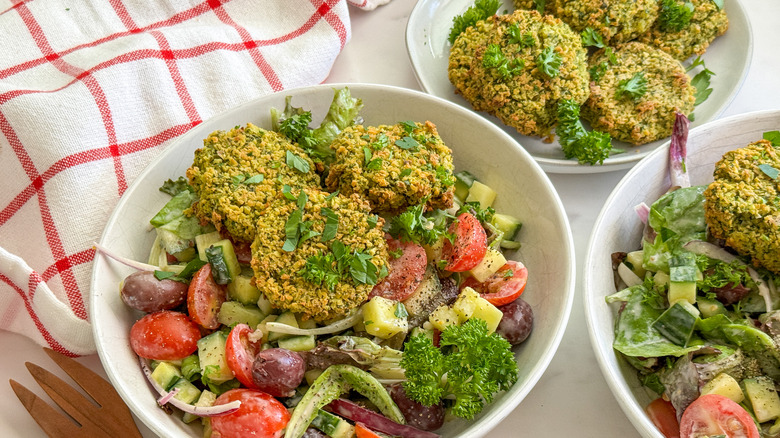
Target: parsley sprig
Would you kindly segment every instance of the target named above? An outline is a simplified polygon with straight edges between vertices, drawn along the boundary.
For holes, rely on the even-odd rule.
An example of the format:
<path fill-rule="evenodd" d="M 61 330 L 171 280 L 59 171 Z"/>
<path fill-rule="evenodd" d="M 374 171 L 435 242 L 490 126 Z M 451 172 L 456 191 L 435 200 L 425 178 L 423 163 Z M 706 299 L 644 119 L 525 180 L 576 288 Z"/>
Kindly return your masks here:
<path fill-rule="evenodd" d="M 305 266 L 298 273 L 301 277 L 310 282 L 319 285 L 323 285 L 330 290 L 334 290 L 339 281 L 349 279 L 355 284 L 362 284 L 375 285 L 382 278 L 387 275 L 387 269 L 384 264 L 380 270 L 371 260 L 373 255 L 363 251 L 353 250 L 340 241 L 336 240 L 332 243 L 330 251 L 324 251 L 320 254 L 311 256 L 307 259 Z"/>
<path fill-rule="evenodd" d="M 453 24 L 448 37 L 449 42 L 452 44 L 461 33 L 478 22 L 496 14 L 501 4 L 501 0 L 476 0 L 474 5 L 468 8 L 464 13 L 453 18 Z"/>
<path fill-rule="evenodd" d="M 691 84 L 696 89 L 695 96 L 696 99 L 695 104 L 697 106 L 703 102 L 709 97 L 713 90 L 710 86 L 712 77 L 716 74 L 708 69 L 700 56 L 698 56 L 686 70 L 686 74 L 697 67 L 701 66 L 702 70 L 697 73 L 691 80 Z"/>
<path fill-rule="evenodd" d="M 659 15 L 657 20 L 661 29 L 667 32 L 679 32 L 689 25 L 693 16 L 694 6 L 691 2 L 687 1 L 683 2 L 676 0 L 661 0 L 660 4 Z"/>
<path fill-rule="evenodd" d="M 544 74 L 551 78 L 558 76 L 560 72 L 560 68 L 562 61 L 562 56 L 555 51 L 555 47 L 551 46 L 548 46 L 538 55 L 536 60 L 537 66 Z"/>
<path fill-rule="evenodd" d="M 635 101 L 637 101 L 645 95 L 647 91 L 647 81 L 644 70 L 636 73 L 630 78 L 619 81 L 617 90 L 616 91 L 616 96 L 618 99 L 629 98 Z"/>
<path fill-rule="evenodd" d="M 610 134 L 598 131 L 587 131 L 579 118 L 580 107 L 574 100 L 564 99 L 558 105 L 558 124 L 556 130 L 563 151 L 566 158 L 575 158 L 581 163 L 594 165 L 602 163 L 613 152 Z"/>
<path fill-rule="evenodd" d="M 502 79 L 506 79 L 520 73 L 524 67 L 524 62 L 520 59 L 514 59 L 510 62 L 504 54 L 498 44 L 490 44 L 485 52 L 483 56 L 482 64 L 486 69 L 494 68 Z"/>
<path fill-rule="evenodd" d="M 405 211 L 391 219 L 388 232 L 395 238 L 404 242 L 414 242 L 414 243 L 431 245 L 438 241 L 441 237 L 446 237 L 452 239 L 453 237 L 447 230 L 447 225 L 444 217 L 437 221 L 428 218 L 424 214 L 426 200 L 418 205 L 410 207 Z"/>
<path fill-rule="evenodd" d="M 298 248 L 300 244 L 307 240 L 321 234 L 311 229 L 312 221 L 303 221 L 304 210 L 305 206 L 308 201 L 308 197 L 304 191 L 301 191 L 296 201 L 297 208 L 289 217 L 285 225 L 285 235 L 286 239 L 282 249 L 287 252 L 291 252 Z"/>
<path fill-rule="evenodd" d="M 518 368 L 508 341 L 496 333 L 489 334 L 486 322 L 480 319 L 471 319 L 459 326 L 450 326 L 441 333 L 440 343 L 441 349 L 434 346 L 431 339 L 424 335 L 415 335 L 406 344 L 400 364 L 405 370 L 406 381 L 402 385 L 410 398 L 428 406 L 438 403 L 442 398 L 454 396 L 451 414 L 469 420 L 481 411 L 485 403 L 490 403 L 497 392 L 509 389 L 518 379 Z"/>

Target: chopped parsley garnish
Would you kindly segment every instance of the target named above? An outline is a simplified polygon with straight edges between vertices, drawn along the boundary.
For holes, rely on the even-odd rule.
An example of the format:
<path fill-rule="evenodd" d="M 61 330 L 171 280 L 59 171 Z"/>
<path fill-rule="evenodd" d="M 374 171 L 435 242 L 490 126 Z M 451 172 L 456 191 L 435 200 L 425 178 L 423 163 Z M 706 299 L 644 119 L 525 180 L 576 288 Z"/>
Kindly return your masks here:
<path fill-rule="evenodd" d="M 536 9 L 539 13 L 543 15 L 545 14 L 546 0 L 534 0 L 534 4 Z"/>
<path fill-rule="evenodd" d="M 478 22 L 496 14 L 501 4 L 501 0 L 476 0 L 473 6 L 469 7 L 463 14 L 453 18 L 453 24 L 448 37 L 449 42 L 452 44 L 461 33 Z"/>
<path fill-rule="evenodd" d="M 240 174 L 232 177 L 231 181 L 234 188 L 242 184 L 247 185 L 254 184 L 258 184 L 264 181 L 264 174 L 257 174 L 250 176 L 246 174 Z"/>
<path fill-rule="evenodd" d="M 281 121 L 279 128 L 279 132 L 284 135 L 293 142 L 301 145 L 304 147 L 310 147 L 316 142 L 312 137 L 312 130 L 308 127 L 312 120 L 312 115 L 310 111 L 304 111 L 297 114 L 292 115 Z"/>
<path fill-rule="evenodd" d="M 694 6 L 690 1 L 680 2 L 676 0 L 661 0 L 660 5 L 659 15 L 657 20 L 662 30 L 668 32 L 678 32 L 688 26 L 693 16 Z"/>
<path fill-rule="evenodd" d="M 302 191 L 297 199 L 297 208 L 289 217 L 285 225 L 285 235 L 286 239 L 282 249 L 287 252 L 291 252 L 300 246 L 300 244 L 309 239 L 321 233 L 311 230 L 312 222 L 303 220 L 304 208 L 308 201 L 308 197 L 304 191 Z"/>
<path fill-rule="evenodd" d="M 598 131 L 587 131 L 579 118 L 580 107 L 574 100 L 564 99 L 558 105 L 558 123 L 556 132 L 566 159 L 575 158 L 581 163 L 594 165 L 602 163 L 610 154 L 612 150 L 611 138 L 609 134 Z"/>
<path fill-rule="evenodd" d="M 645 71 L 637 72 L 629 79 L 624 79 L 619 81 L 616 96 L 619 99 L 626 98 L 630 98 L 636 101 L 643 97 L 647 90 L 647 81 L 645 77 Z"/>
<path fill-rule="evenodd" d="M 403 122 L 399 122 L 399 123 L 404 130 L 405 134 L 411 135 L 417 128 L 417 124 L 413 121 L 401 121 Z"/>
<path fill-rule="evenodd" d="M 321 238 L 322 241 L 327 241 L 331 240 L 335 238 L 337 234 L 339 223 L 339 216 L 332 209 L 326 208 L 322 208 L 321 212 L 325 217 L 326 219 L 323 232 Z"/>
<path fill-rule="evenodd" d="M 764 132 L 763 137 L 763 139 L 768 141 L 774 146 L 780 146 L 780 131 L 767 131 L 769 132 Z"/>
<path fill-rule="evenodd" d="M 495 209 L 489 206 L 484 209 L 481 208 L 480 202 L 475 201 L 473 202 L 468 202 L 463 204 L 458 211 L 458 215 L 465 212 L 471 213 L 473 215 L 482 223 L 491 223 L 492 219 L 495 214 Z"/>
<path fill-rule="evenodd" d="M 392 250 L 388 250 L 388 253 L 391 258 L 392 259 L 396 259 L 400 258 L 403 254 L 403 250 L 399 248 L 400 249 Z"/>
<path fill-rule="evenodd" d="M 556 77 L 560 72 L 560 68 L 562 61 L 561 55 L 556 52 L 554 46 L 548 46 L 538 55 L 536 60 L 537 66 L 544 74 L 551 78 Z"/>
<path fill-rule="evenodd" d="M 406 168 L 401 171 L 399 176 L 402 178 L 408 176 L 412 173 L 412 169 L 410 168 Z"/>
<path fill-rule="evenodd" d="M 501 78 L 505 79 L 520 73 L 524 67 L 524 60 L 514 59 L 511 62 L 506 58 L 498 44 L 490 44 L 485 52 L 483 56 L 482 65 L 486 68 L 494 68 Z"/>
<path fill-rule="evenodd" d="M 387 275 L 387 268 L 383 265 L 381 270 L 371 261 L 372 257 L 369 253 L 356 250 L 352 251 L 349 247 L 337 240 L 332 243 L 330 252 L 324 252 L 319 255 L 310 256 L 307 260 L 305 266 L 298 273 L 304 279 L 318 285 L 324 285 L 330 290 L 334 290 L 337 283 L 344 279 L 349 279 L 355 284 L 363 284 L 374 285 L 382 278 Z"/>
<path fill-rule="evenodd" d="M 303 158 L 299 156 L 288 150 L 286 153 L 286 164 L 290 167 L 295 169 L 302 173 L 308 173 L 310 170 L 310 166 L 308 162 Z"/>
<path fill-rule="evenodd" d="M 446 221 L 434 221 L 424 216 L 425 202 L 421 204 L 407 208 L 407 210 L 391 219 L 388 232 L 395 238 L 404 242 L 412 242 L 431 245 L 436 242 L 442 237 L 452 237 L 448 234 Z"/>
<path fill-rule="evenodd" d="M 291 186 L 284 184 L 282 187 L 282 193 L 285 198 L 289 200 L 294 201 L 296 200 L 296 198 L 292 193 L 291 189 L 292 190 Z"/>
<path fill-rule="evenodd" d="M 606 46 L 603 40 L 603 37 L 591 27 L 586 27 L 581 33 L 581 38 L 583 46 L 588 47 L 604 48 Z"/>
<path fill-rule="evenodd" d="M 706 67 L 703 61 L 699 55 L 685 71 L 689 72 L 700 65 L 703 69 L 695 75 L 691 80 L 691 84 L 696 89 L 695 96 L 696 100 L 694 105 L 699 105 L 707 99 L 713 91 L 710 87 L 711 81 L 711 77 L 715 75 L 715 73 L 708 69 Z"/>
<path fill-rule="evenodd" d="M 509 42 L 518 44 L 521 48 L 528 47 L 533 47 L 535 44 L 535 40 L 534 35 L 530 32 L 521 32 L 519 25 L 515 23 L 510 26 L 507 30 L 509 37 Z"/>
<path fill-rule="evenodd" d="M 181 192 L 186 190 L 194 193 L 194 189 L 190 186 L 187 179 L 181 176 L 175 181 L 169 179 L 163 183 L 159 190 L 172 196 L 175 196 Z"/>
<path fill-rule="evenodd" d="M 387 135 L 383 133 L 379 133 L 381 134 L 378 134 L 374 142 L 370 143 L 371 148 L 375 150 L 379 150 L 383 149 L 387 147 L 389 142 L 389 139 Z"/>
<path fill-rule="evenodd" d="M 696 282 L 697 288 L 706 293 L 714 289 L 722 288 L 727 286 L 734 287 L 741 285 L 752 287 L 754 283 L 749 274 L 746 266 L 738 261 L 727 263 L 717 260 L 707 258 L 705 266 L 699 268 L 707 273 L 702 279 Z"/>
<path fill-rule="evenodd" d="M 370 228 L 374 228 L 376 227 L 378 223 L 378 219 L 379 219 L 377 215 L 369 215 L 367 219 L 367 222 Z"/>
<path fill-rule="evenodd" d="M 413 138 L 409 136 L 404 136 L 403 138 L 395 141 L 395 145 L 402 149 L 407 150 L 414 149 L 420 145 L 418 141 Z"/>
<path fill-rule="evenodd" d="M 761 171 L 770 178 L 774 180 L 777 180 L 780 175 L 780 170 L 768 164 L 761 164 L 758 166 Z"/>

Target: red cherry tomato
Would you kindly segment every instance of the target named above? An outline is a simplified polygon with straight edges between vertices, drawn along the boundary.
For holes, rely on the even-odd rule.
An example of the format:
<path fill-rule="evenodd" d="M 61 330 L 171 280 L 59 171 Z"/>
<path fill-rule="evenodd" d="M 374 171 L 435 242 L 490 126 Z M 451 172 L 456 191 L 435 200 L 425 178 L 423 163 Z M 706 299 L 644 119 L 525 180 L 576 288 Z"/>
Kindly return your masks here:
<path fill-rule="evenodd" d="M 749 438 L 760 438 L 760 434 L 750 414 L 738 404 L 725 396 L 714 394 L 707 394 L 699 397 L 685 409 L 680 421 L 680 438 L 691 438 L 721 435 L 730 438 L 744 437 Z"/>
<path fill-rule="evenodd" d="M 396 258 L 390 257 L 388 275 L 373 288 L 369 297 L 378 296 L 397 301 L 402 301 L 407 298 L 417 289 L 425 274 L 427 263 L 427 257 L 423 246 L 410 242 L 402 242 L 388 237 L 387 242 L 389 252 L 401 251 L 400 257 Z"/>
<path fill-rule="evenodd" d="M 222 304 L 226 299 L 226 287 L 216 284 L 211 274 L 211 266 L 207 263 L 194 274 L 189 286 L 187 302 L 188 308 L 188 312 L 193 321 L 208 329 L 216 329 L 221 326 L 217 319 L 217 314 Z"/>
<path fill-rule="evenodd" d="M 267 393 L 256 390 L 240 388 L 230 390 L 219 396 L 215 401 L 215 405 L 221 405 L 237 400 L 242 402 L 237 411 L 226 415 L 211 418 L 212 438 L 240 438 L 249 436 L 259 438 L 277 438 L 282 436 L 283 431 L 289 420 L 290 414 L 283 404 Z"/>
<path fill-rule="evenodd" d="M 227 339 L 225 352 L 227 364 L 230 369 L 238 380 L 245 386 L 249 388 L 257 389 L 252 377 L 252 367 L 259 348 L 257 344 L 249 341 L 248 336 L 253 330 L 246 324 L 238 324 L 232 328 Z"/>
<path fill-rule="evenodd" d="M 487 250 L 487 239 L 486 232 L 477 218 L 469 213 L 462 213 L 457 219 L 449 228 L 449 232 L 455 235 L 453 243 L 448 239 L 444 239 L 444 244 L 442 250 L 442 258 L 448 262 L 444 269 L 453 272 L 462 272 L 470 270 L 479 264 L 484 257 Z"/>
<path fill-rule="evenodd" d="M 645 411 L 652 422 L 666 438 L 680 438 L 680 430 L 679 423 L 676 416 L 676 410 L 670 402 L 661 398 L 657 398 L 645 407 Z"/>
<path fill-rule="evenodd" d="M 130 342 L 132 350 L 140 357 L 156 360 L 175 360 L 184 358 L 197 351 L 197 341 L 201 338 L 200 328 L 183 313 L 165 310 L 145 315 L 132 326 L 130 333 Z"/>
<path fill-rule="evenodd" d="M 515 301 L 523 292 L 527 282 L 528 272 L 527 268 L 520 262 L 510 260 L 496 272 L 482 283 L 480 283 L 472 277 L 468 277 L 461 285 L 461 288 L 470 287 L 479 293 L 484 298 L 492 304 L 496 306 L 500 306 Z"/>
<path fill-rule="evenodd" d="M 361 423 L 355 423 L 355 432 L 356 438 L 380 438 L 380 436 L 369 429 Z"/>

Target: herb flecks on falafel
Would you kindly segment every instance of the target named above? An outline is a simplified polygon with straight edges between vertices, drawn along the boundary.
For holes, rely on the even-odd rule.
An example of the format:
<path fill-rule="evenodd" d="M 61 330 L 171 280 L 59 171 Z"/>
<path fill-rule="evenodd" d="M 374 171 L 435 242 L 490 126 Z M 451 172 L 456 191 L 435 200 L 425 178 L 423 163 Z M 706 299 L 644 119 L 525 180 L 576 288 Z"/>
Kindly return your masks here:
<path fill-rule="evenodd" d="M 714 173 L 714 180 L 705 191 L 705 214 L 710 233 L 713 237 L 725 240 L 725 245 L 737 251 L 740 255 L 749 256 L 754 266 L 763 267 L 776 274 L 780 274 L 780 178 L 776 175 L 780 169 L 780 148 L 765 140 L 760 140 L 742 148 L 727 152 L 717 164 Z"/>
<path fill-rule="evenodd" d="M 702 55 L 713 40 L 727 31 L 729 24 L 726 12 L 714 0 L 663 0 L 662 5 L 662 14 L 649 31 L 639 37 L 638 41 L 654 46 L 668 53 L 678 60 L 685 60 L 695 54 Z M 688 21 L 684 23 L 679 20 L 674 21 L 673 17 L 663 18 L 672 15 L 673 8 L 686 8 L 688 3 L 693 8 L 692 13 Z M 669 24 L 670 19 L 677 24 Z"/>
<path fill-rule="evenodd" d="M 558 103 L 565 98 L 581 104 L 587 99 L 589 78 L 586 59 L 587 53 L 582 44 L 580 36 L 557 18 L 541 15 L 535 11 L 518 10 L 511 14 L 490 17 L 465 30 L 454 42 L 449 55 L 448 76 L 456 91 L 472 104 L 474 109 L 495 115 L 504 123 L 515 128 L 523 135 L 550 137 L 557 120 Z M 485 61 L 486 57 L 493 59 L 503 58 L 504 62 Z M 497 52 L 495 46 L 499 47 L 501 58 Z"/>
<path fill-rule="evenodd" d="M 696 90 L 681 63 L 663 51 L 637 42 L 630 42 L 618 46 L 613 50 L 609 47 L 597 51 L 590 59 L 591 69 L 599 73 L 590 84 L 590 97 L 582 108 L 582 116 L 597 130 L 607 132 L 615 139 L 638 145 L 671 136 L 676 113 L 689 114 L 693 111 L 696 100 L 695 96 Z"/>
<path fill-rule="evenodd" d="M 373 283 L 360 276 L 323 281 L 313 281 L 314 276 L 301 274 L 313 258 L 320 257 L 328 258 L 329 253 L 334 263 L 345 255 L 339 251 L 345 247 L 354 255 L 360 254 L 358 262 L 366 266 L 369 276 L 373 275 L 374 283 L 386 270 L 388 255 L 382 227 L 384 221 L 372 214 L 369 203 L 356 194 L 349 196 L 327 193 L 316 188 L 308 188 L 293 192 L 293 199 L 277 198 L 257 222 L 257 232 L 252 246 L 252 266 L 255 276 L 256 285 L 265 295 L 274 307 L 289 310 L 320 322 L 343 316 L 366 300 L 373 287 Z M 291 226 L 302 226 L 308 238 L 296 240 L 291 249 L 289 243 Z M 336 230 L 331 237 L 326 229 L 335 212 L 337 219 Z M 292 225 L 290 219 L 299 212 L 299 216 Z"/>
<path fill-rule="evenodd" d="M 401 122 L 395 125 L 383 125 L 372 127 L 358 125 L 344 130 L 330 145 L 336 155 L 324 184 L 329 191 L 338 191 L 343 195 L 360 194 L 370 203 L 372 211 L 383 213 L 397 213 L 422 202 L 427 198 L 427 206 L 444 210 L 452 205 L 454 190 L 453 164 L 451 152 L 439 136 L 434 123 Z"/>

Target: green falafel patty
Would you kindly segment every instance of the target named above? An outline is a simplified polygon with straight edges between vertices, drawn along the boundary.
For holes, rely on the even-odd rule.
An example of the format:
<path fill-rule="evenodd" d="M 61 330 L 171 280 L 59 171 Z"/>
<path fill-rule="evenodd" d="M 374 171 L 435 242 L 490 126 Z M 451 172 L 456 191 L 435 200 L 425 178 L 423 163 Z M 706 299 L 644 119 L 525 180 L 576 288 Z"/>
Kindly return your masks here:
<path fill-rule="evenodd" d="M 683 61 L 695 54 L 699 55 L 703 54 L 711 42 L 716 38 L 727 31 L 729 23 L 725 10 L 720 9 L 713 0 L 667 0 L 679 6 L 687 7 L 684 4 L 689 3 L 693 5 L 693 13 L 688 23 L 678 30 L 665 19 L 667 13 L 663 2 L 659 18 L 648 32 L 639 37 L 638 41 L 654 46 L 668 53 L 677 59 Z"/>
<path fill-rule="evenodd" d="M 749 256 L 754 266 L 766 268 L 776 274 L 780 274 L 780 180 L 767 174 L 766 167 L 762 170 L 760 166 L 769 166 L 776 170 L 780 170 L 780 148 L 773 146 L 768 140 L 760 140 L 742 148 L 727 152 L 716 165 L 714 173 L 714 180 L 705 191 L 705 216 L 711 235 L 716 238 L 725 240 L 725 245 L 737 251 L 740 255 Z"/>
<path fill-rule="evenodd" d="M 590 97 L 583 106 L 581 115 L 594 129 L 608 133 L 615 139 L 638 145 L 671 136 L 676 112 L 688 115 L 693 111 L 695 102 L 695 89 L 680 62 L 661 50 L 636 42 L 630 42 L 616 47 L 613 53 L 609 48 L 597 51 L 591 58 L 590 63 L 593 80 L 590 85 Z"/>
<path fill-rule="evenodd" d="M 371 281 L 362 282 L 349 275 L 338 277 L 332 285 L 325 281 L 319 283 L 309 279 L 302 273 L 311 257 L 334 257 L 334 245 L 344 245 L 351 254 L 363 254 L 365 266 L 372 263 L 376 279 L 387 269 L 388 252 L 382 228 L 383 220 L 370 213 L 369 203 L 358 195 L 346 196 L 339 194 L 330 194 L 310 187 L 290 193 L 297 199 L 277 198 L 256 222 L 257 233 L 251 246 L 252 254 L 251 266 L 254 272 L 256 285 L 276 308 L 292 311 L 321 322 L 344 316 L 365 301 L 373 288 Z M 321 271 L 337 267 L 337 261 L 324 262 L 321 258 Z M 335 223 L 337 228 L 335 233 L 325 230 Z M 290 239 L 299 230 L 299 239 Z"/>
<path fill-rule="evenodd" d="M 588 86 L 587 53 L 578 35 L 557 18 L 541 15 L 536 11 L 517 10 L 513 14 L 493 16 L 466 29 L 455 41 L 449 55 L 448 76 L 456 91 L 464 96 L 477 111 L 485 111 L 496 116 L 504 123 L 517 129 L 520 134 L 549 137 L 556 124 L 558 103 L 565 98 L 581 104 L 587 99 L 589 92 Z"/>
<path fill-rule="evenodd" d="M 657 0 L 547 0 L 545 8 L 546 12 L 560 19 L 567 24 L 576 32 L 581 32 L 587 28 L 591 28 L 601 35 L 606 43 L 614 45 L 632 40 L 645 33 L 652 25 L 658 16 L 659 9 Z"/>
<path fill-rule="evenodd" d="M 202 222 L 213 223 L 218 230 L 224 230 L 237 240 L 250 242 L 254 239 L 257 221 L 271 202 L 280 196 L 283 184 L 296 188 L 306 186 L 318 186 L 320 177 L 315 171 L 314 163 L 300 147 L 291 143 L 285 136 L 272 131 L 268 131 L 248 123 L 246 127 L 237 127 L 229 131 L 214 131 L 204 141 L 204 146 L 196 151 L 193 164 L 185 173 L 200 200 L 193 206 L 193 211 Z"/>
<path fill-rule="evenodd" d="M 335 160 L 331 165 L 325 184 L 329 191 L 338 191 L 344 195 L 359 194 L 369 201 L 372 211 L 383 213 L 393 213 L 402 211 L 427 199 L 427 205 L 433 208 L 445 209 L 452 206 L 454 191 L 453 163 L 451 151 L 439 136 L 434 124 L 428 121 L 424 123 L 404 122 L 393 125 L 384 125 L 369 127 L 359 125 L 345 129 L 330 145 L 335 154 Z"/>

